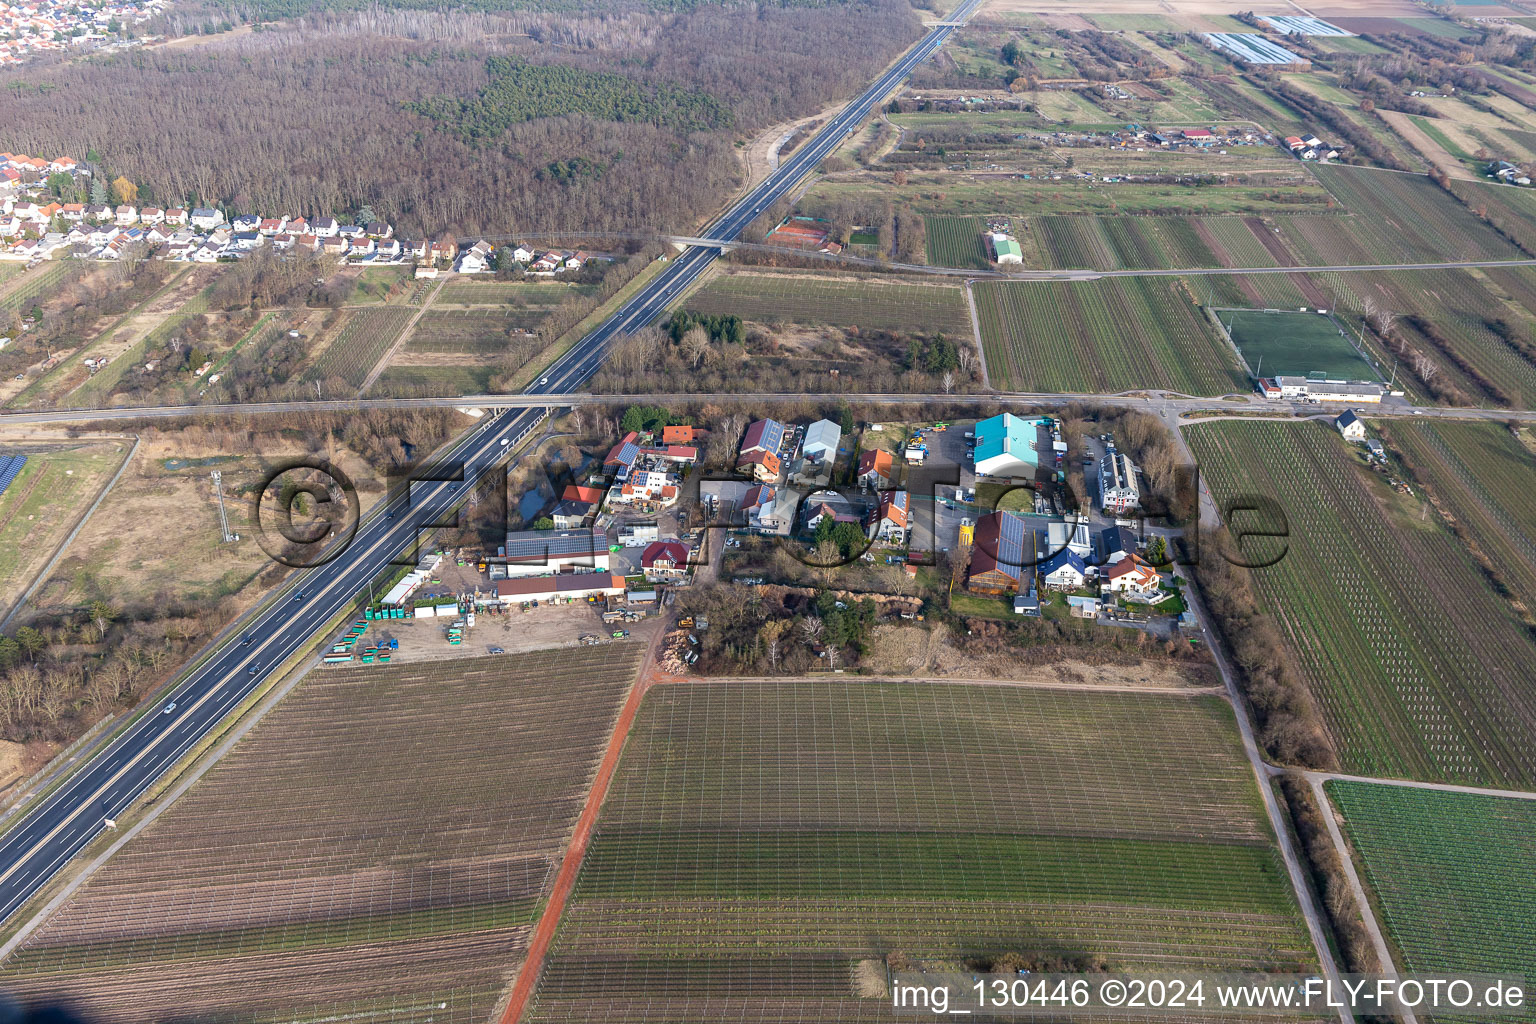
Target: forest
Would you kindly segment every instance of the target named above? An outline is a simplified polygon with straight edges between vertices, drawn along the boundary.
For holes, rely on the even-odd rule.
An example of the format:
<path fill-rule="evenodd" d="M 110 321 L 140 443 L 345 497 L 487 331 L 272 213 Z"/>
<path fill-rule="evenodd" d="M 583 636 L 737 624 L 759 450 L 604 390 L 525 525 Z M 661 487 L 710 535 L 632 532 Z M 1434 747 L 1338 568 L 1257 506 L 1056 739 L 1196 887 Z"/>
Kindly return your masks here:
<path fill-rule="evenodd" d="M 121 174 L 137 186 L 140 205 L 220 205 L 226 212 L 346 217 L 366 205 L 406 236 L 557 231 L 686 230 L 741 179 L 736 145 L 768 126 L 813 112 L 855 92 L 922 32 L 918 15 L 905 0 L 854 0 L 822 6 L 704 7 L 684 13 L 613 13 L 601 19 L 551 13 L 491 15 L 464 12 L 386 11 L 314 15 L 294 23 L 176 48 L 154 48 L 0 76 L 0 149 L 74 156 L 111 181 Z"/>

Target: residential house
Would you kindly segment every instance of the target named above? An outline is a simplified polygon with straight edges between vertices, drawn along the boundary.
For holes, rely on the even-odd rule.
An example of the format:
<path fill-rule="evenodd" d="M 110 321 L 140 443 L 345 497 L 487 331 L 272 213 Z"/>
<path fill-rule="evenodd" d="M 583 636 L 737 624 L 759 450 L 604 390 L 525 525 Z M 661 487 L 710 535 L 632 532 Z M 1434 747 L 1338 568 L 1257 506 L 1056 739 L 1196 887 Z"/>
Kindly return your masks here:
<path fill-rule="evenodd" d="M 899 545 L 906 542 L 909 519 L 909 492 L 902 490 L 893 490 L 882 493 L 877 515 L 876 537 L 880 540 Z"/>
<path fill-rule="evenodd" d="M 165 223 L 169 225 L 178 226 L 186 225 L 188 221 L 188 215 L 186 209 L 177 207 L 165 210 L 164 219 Z"/>
<path fill-rule="evenodd" d="M 891 453 L 882 449 L 872 449 L 861 453 L 858 466 L 857 477 L 860 486 L 878 490 L 887 489 L 894 481 L 894 461 Z"/>
<path fill-rule="evenodd" d="M 555 527 L 560 529 L 579 527 L 587 524 L 600 508 L 604 492 L 602 488 L 570 484 L 565 487 L 560 500 L 551 514 Z"/>
<path fill-rule="evenodd" d="M 349 240 L 348 254 L 352 256 L 364 256 L 372 254 L 376 248 L 374 239 L 364 236 L 355 236 Z"/>
<path fill-rule="evenodd" d="M 514 246 L 510 251 L 510 258 L 515 262 L 521 264 L 528 264 L 534 259 L 535 255 L 534 251 L 522 245 Z"/>
<path fill-rule="evenodd" d="M 1103 510 L 1110 513 L 1122 513 L 1136 508 L 1139 503 L 1139 490 L 1136 467 L 1125 454 L 1112 450 L 1101 459 L 1099 466 L 1100 503 Z"/>
<path fill-rule="evenodd" d="M 752 422 L 747 428 L 739 452 L 743 455 L 756 451 L 763 451 L 778 454 L 783 443 L 785 431 L 784 425 L 773 419 L 762 419 Z"/>
<path fill-rule="evenodd" d="M 246 233 L 259 231 L 261 224 L 261 218 L 253 214 L 243 214 L 235 217 L 231 222 L 232 229 L 237 233 Z"/>
<path fill-rule="evenodd" d="M 348 248 L 348 241 L 338 236 L 332 235 L 323 237 L 320 244 L 321 251 L 328 255 L 343 256 Z"/>
<path fill-rule="evenodd" d="M 337 234 L 341 237 L 351 240 L 363 237 L 366 232 L 362 226 L 350 224 L 339 225 L 337 229 Z"/>
<path fill-rule="evenodd" d="M 71 223 L 78 223 L 83 220 L 85 208 L 84 204 L 78 203 L 69 203 L 62 206 L 59 214 L 62 219 Z"/>
<path fill-rule="evenodd" d="M 311 229 L 309 224 L 303 216 L 286 220 L 283 230 L 292 235 L 299 236 L 311 233 Z"/>
<path fill-rule="evenodd" d="M 392 260 L 400 257 L 402 250 L 401 242 L 393 238 L 386 238 L 377 241 L 375 245 L 375 252 L 379 257 Z"/>
<path fill-rule="evenodd" d="M 1104 555 L 1102 563 L 1107 565 L 1115 563 L 1126 557 L 1135 555 L 1139 549 L 1139 540 L 1130 529 L 1116 525 L 1104 531 L 1099 538 L 1099 546 Z"/>
<path fill-rule="evenodd" d="M 189 219 L 191 226 L 199 230 L 210 231 L 217 227 L 224 222 L 223 212 L 213 208 L 195 208 L 191 211 Z"/>
<path fill-rule="evenodd" d="M 778 479 L 781 469 L 781 463 L 778 455 L 774 452 L 757 449 L 741 455 L 736 464 L 736 469 L 740 472 L 746 473 L 759 482 L 772 483 Z"/>
<path fill-rule="evenodd" d="M 265 218 L 260 220 L 258 229 L 261 234 L 270 237 L 287 232 L 288 219 L 286 215 L 276 218 Z"/>
<path fill-rule="evenodd" d="M 482 254 L 472 248 L 466 250 L 459 256 L 454 268 L 459 274 L 482 274 L 490 271 L 488 259 Z"/>
<path fill-rule="evenodd" d="M 1123 593 L 1150 594 L 1159 590 L 1160 576 L 1152 566 L 1139 556 L 1133 554 L 1125 557 L 1106 568 L 1103 573 L 1104 589 L 1112 593 Z"/>
<path fill-rule="evenodd" d="M 668 507 L 676 502 L 680 493 L 679 480 L 673 475 L 661 470 L 648 468 L 632 470 L 623 482 L 615 484 L 608 492 L 609 505 L 638 505 L 647 506 L 654 509 Z"/>
<path fill-rule="evenodd" d="M 615 472 L 617 480 L 622 481 L 626 479 L 640 457 L 640 450 L 637 433 L 631 430 L 608 452 L 603 464 L 605 470 Z"/>
<path fill-rule="evenodd" d="M 1013 610 L 1015 614 L 1034 616 L 1040 616 L 1040 605 L 1037 591 L 1034 586 L 1033 574 L 1031 575 L 1029 588 L 1027 592 L 1015 596 L 1013 603 Z"/>
<path fill-rule="evenodd" d="M 1063 519 L 1053 520 L 1047 523 L 1046 551 L 1053 553 L 1065 550 L 1070 550 L 1086 562 L 1093 555 L 1093 546 L 1088 517 L 1083 515 L 1071 515 Z"/>
<path fill-rule="evenodd" d="M 1335 427 L 1344 438 L 1353 442 L 1363 441 L 1366 434 L 1365 424 L 1355 414 L 1352 410 L 1346 410 L 1335 419 Z"/>
<path fill-rule="evenodd" d="M 339 225 L 335 219 L 330 217 L 319 217 L 310 221 L 309 232 L 322 239 L 338 236 Z"/>
<path fill-rule="evenodd" d="M 57 158 L 50 162 L 48 166 L 49 171 L 55 173 L 71 173 L 75 170 L 77 165 L 74 159 L 66 156 Z"/>
<path fill-rule="evenodd" d="M 665 445 L 692 445 L 696 430 L 690 425 L 670 425 L 662 428 L 662 440 Z"/>
<path fill-rule="evenodd" d="M 393 227 L 387 223 L 375 221 L 367 224 L 364 228 L 365 232 L 372 237 L 386 239 L 393 237 Z"/>
<path fill-rule="evenodd" d="M 1061 551 L 1046 561 L 1040 568 L 1041 573 L 1047 586 L 1053 589 L 1064 590 L 1076 589 L 1084 585 L 1087 573 L 1086 564 L 1078 553 L 1069 549 Z"/>
<path fill-rule="evenodd" d="M 788 491 L 780 495 L 773 486 L 757 485 L 747 492 L 740 507 L 748 527 L 757 532 L 770 533 L 784 533 L 791 524 L 794 514 L 794 498 Z"/>
<path fill-rule="evenodd" d="M 688 546 L 679 540 L 651 542 L 643 551 L 641 557 L 641 569 L 648 578 L 685 578 L 690 571 Z"/>
<path fill-rule="evenodd" d="M 148 226 L 158 225 L 164 223 L 165 217 L 164 209 L 152 207 L 146 207 L 139 211 L 139 222 Z"/>
<path fill-rule="evenodd" d="M 847 500 L 835 491 L 818 491 L 810 496 L 805 505 L 805 528 L 809 531 L 814 531 L 824 519 L 830 518 L 837 523 L 851 523 L 862 527 L 861 519 Z"/>

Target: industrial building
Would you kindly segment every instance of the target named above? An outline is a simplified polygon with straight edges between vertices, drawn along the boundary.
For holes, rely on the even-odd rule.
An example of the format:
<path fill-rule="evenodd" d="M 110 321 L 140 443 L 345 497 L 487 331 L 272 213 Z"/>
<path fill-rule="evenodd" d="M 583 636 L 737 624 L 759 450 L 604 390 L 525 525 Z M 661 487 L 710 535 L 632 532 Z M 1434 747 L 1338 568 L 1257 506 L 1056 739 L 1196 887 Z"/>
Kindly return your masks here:
<path fill-rule="evenodd" d="M 1008 412 L 977 422 L 975 430 L 974 470 L 980 476 L 1033 479 L 1038 465 L 1037 442 L 1037 427 L 1033 421 L 1021 419 Z"/>
<path fill-rule="evenodd" d="M 504 561 L 508 577 L 534 576 L 554 572 L 571 572 L 579 570 L 608 570 L 610 563 L 606 539 L 590 528 L 564 531 L 515 531 L 507 534 L 505 547 L 497 563 Z"/>
<path fill-rule="evenodd" d="M 496 596 L 505 604 L 530 603 L 535 600 L 566 599 L 585 600 L 590 597 L 621 596 L 625 591 L 625 577 L 603 572 L 571 573 L 527 577 L 496 581 Z"/>

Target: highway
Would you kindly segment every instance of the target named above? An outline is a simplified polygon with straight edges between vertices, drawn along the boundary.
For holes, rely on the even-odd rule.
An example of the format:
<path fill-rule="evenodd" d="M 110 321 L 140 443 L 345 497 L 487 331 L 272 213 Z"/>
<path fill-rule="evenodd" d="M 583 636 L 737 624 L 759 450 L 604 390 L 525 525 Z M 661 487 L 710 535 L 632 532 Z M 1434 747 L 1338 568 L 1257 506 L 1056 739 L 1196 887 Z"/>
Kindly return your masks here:
<path fill-rule="evenodd" d="M 418 537 L 415 524 L 432 522 L 452 506 L 479 475 L 499 467 L 506 451 L 537 427 L 543 409 L 522 407 L 490 414 L 448 448 L 444 461 L 462 461 L 464 482 L 424 482 L 389 498 L 386 506 L 361 524 L 350 545 L 332 562 L 293 574 L 281 592 L 185 680 L 169 700 L 175 708 L 147 712 L 28 811 L 0 840 L 0 919 L 9 918 L 106 826 L 106 822 L 127 807 L 331 619 L 356 606 L 357 595 Z M 704 229 L 699 237 L 726 242 L 812 170 L 921 62 L 933 53 L 981 0 L 965 0 L 946 23 L 934 29 L 787 161 Z M 525 391 L 530 396 L 576 391 L 602 363 L 610 341 L 657 318 L 718 256 L 718 248 L 700 245 L 686 250 L 608 319 L 553 364 L 545 376 Z"/>

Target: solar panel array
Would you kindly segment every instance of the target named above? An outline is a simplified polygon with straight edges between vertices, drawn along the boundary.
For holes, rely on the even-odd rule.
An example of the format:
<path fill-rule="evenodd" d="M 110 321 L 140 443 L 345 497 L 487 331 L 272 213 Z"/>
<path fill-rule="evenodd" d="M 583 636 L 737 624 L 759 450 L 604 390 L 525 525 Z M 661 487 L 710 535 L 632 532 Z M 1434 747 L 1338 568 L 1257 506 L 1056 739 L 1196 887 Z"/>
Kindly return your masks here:
<path fill-rule="evenodd" d="M 9 455 L 0 457 L 0 495 L 2 495 L 19 474 L 27 461 L 27 455 Z"/>

